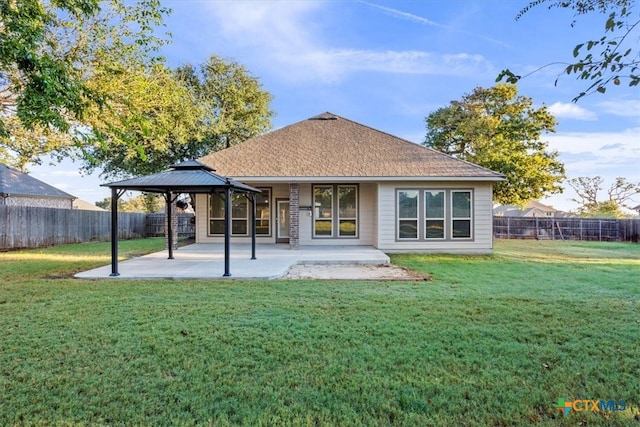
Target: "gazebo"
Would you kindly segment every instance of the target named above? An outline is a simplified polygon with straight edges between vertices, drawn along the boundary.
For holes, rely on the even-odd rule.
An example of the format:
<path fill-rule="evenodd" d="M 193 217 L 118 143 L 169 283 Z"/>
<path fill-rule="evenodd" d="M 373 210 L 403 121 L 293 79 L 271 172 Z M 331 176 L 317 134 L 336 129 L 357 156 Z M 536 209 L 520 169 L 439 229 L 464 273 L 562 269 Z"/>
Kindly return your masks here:
<path fill-rule="evenodd" d="M 111 276 L 118 276 L 118 232 L 117 201 L 127 190 L 131 190 L 163 194 L 166 204 L 166 214 L 168 222 L 168 259 L 173 259 L 173 253 L 172 206 L 179 194 L 186 193 L 215 194 L 225 198 L 225 222 L 224 245 L 225 267 L 224 276 L 231 276 L 229 262 L 230 254 L 231 200 L 232 194 L 244 194 L 251 203 L 251 243 L 252 250 L 251 259 L 255 259 L 255 243 L 256 227 L 255 223 L 256 209 L 255 195 L 261 191 L 229 178 L 216 174 L 215 170 L 195 160 L 191 160 L 170 166 L 169 170 L 150 175 L 101 185 L 112 189 L 111 204 L 111 261 L 112 269 Z"/>

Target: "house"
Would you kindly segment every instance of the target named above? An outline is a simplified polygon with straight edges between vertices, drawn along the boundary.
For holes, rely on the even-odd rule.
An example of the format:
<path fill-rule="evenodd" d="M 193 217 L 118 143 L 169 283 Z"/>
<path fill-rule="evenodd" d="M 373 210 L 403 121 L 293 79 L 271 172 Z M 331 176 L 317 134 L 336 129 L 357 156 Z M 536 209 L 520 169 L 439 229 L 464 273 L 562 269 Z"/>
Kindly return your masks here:
<path fill-rule="evenodd" d="M 106 212 L 107 210 L 100 207 L 96 205 L 81 199 L 75 199 L 73 203 L 73 209 L 81 210 L 85 210 L 101 212 Z"/>
<path fill-rule="evenodd" d="M 499 205 L 494 207 L 493 212 L 494 216 L 503 217 L 567 217 L 571 215 L 566 212 L 557 210 L 551 206 L 543 204 L 538 201 L 532 200 L 525 205 L 524 207 L 515 205 Z"/>
<path fill-rule="evenodd" d="M 28 206 L 54 208 L 72 209 L 75 197 L 9 166 L 0 163 L 0 205 L 15 206 Z"/>
<path fill-rule="evenodd" d="M 259 243 L 289 243 L 292 248 L 304 245 L 372 246 L 387 252 L 445 252 L 485 253 L 492 251 L 492 184 L 505 178 L 500 174 L 327 112 L 202 157 L 199 161 L 224 175 L 261 190 L 255 203 L 256 238 Z M 197 194 L 195 206 L 196 218 L 196 239 L 197 243 L 220 242 L 224 233 L 224 199 L 215 195 Z M 251 205 L 245 197 L 239 195 L 232 198 L 231 236 L 236 241 L 249 241 L 251 232 L 249 221 Z"/>

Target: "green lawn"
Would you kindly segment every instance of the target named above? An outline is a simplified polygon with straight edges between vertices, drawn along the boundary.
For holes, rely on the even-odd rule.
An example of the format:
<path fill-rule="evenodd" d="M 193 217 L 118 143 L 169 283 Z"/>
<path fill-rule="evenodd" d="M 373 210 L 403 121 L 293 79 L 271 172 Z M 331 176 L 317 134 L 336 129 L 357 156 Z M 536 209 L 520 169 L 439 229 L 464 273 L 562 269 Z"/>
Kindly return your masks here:
<path fill-rule="evenodd" d="M 640 425 L 640 360 L 640 245 L 609 243 L 514 241 L 497 241 L 493 256 L 394 255 L 392 262 L 429 274 L 433 280 L 417 282 L 283 281 L 139 281 L 121 280 L 85 281 L 69 278 L 72 273 L 109 263 L 109 243 L 69 245 L 40 250 L 0 253 L 0 425 L 341 425 L 521 426 Z M 565 416 L 555 408 L 559 400 L 625 400 L 626 411 L 571 412 Z M 162 238 L 120 243 L 120 255 L 128 256 L 161 248 Z"/>

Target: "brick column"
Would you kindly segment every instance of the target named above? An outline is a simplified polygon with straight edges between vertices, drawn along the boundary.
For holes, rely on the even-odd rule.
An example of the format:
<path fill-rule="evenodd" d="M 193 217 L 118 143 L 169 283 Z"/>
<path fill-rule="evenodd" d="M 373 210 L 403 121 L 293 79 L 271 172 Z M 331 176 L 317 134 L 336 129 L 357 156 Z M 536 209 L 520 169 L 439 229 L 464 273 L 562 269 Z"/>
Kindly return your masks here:
<path fill-rule="evenodd" d="M 299 249 L 299 183 L 290 183 L 289 188 L 289 206 L 290 210 L 289 217 L 289 241 L 290 249 Z"/>
<path fill-rule="evenodd" d="M 177 200 L 174 200 L 171 206 L 171 222 L 173 238 L 173 249 L 178 249 L 178 229 L 177 206 Z M 165 249 L 168 249 L 168 219 L 166 213 L 166 203 L 165 206 L 165 214 L 164 227 L 165 245 Z"/>

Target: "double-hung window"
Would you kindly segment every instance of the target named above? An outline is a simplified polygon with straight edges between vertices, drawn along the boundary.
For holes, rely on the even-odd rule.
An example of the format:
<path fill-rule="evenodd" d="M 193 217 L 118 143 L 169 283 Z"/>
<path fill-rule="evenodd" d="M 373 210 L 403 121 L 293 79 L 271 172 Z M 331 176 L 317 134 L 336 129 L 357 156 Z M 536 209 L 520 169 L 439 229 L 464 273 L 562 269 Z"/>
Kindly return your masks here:
<path fill-rule="evenodd" d="M 419 209 L 418 211 L 419 201 L 419 191 L 415 190 L 403 190 L 398 192 L 398 204 L 397 208 L 398 222 L 398 238 L 403 240 L 408 239 L 414 240 L 418 239 Z"/>
<path fill-rule="evenodd" d="M 472 204 L 471 195 L 471 191 L 451 191 L 452 231 L 452 238 L 471 238 L 471 222 L 472 214 L 471 210 Z"/>
<path fill-rule="evenodd" d="M 323 186 L 314 186 L 314 211 L 315 216 L 314 221 L 314 237 L 333 237 L 333 186 L 321 185 Z"/>
<path fill-rule="evenodd" d="M 271 235 L 271 204 L 270 202 L 271 190 L 266 188 L 261 188 L 261 193 L 256 195 L 256 235 L 267 236 Z"/>
<path fill-rule="evenodd" d="M 425 239 L 445 239 L 445 191 L 439 190 L 428 190 L 424 192 L 425 208 Z"/>
<path fill-rule="evenodd" d="M 352 185 L 340 185 L 337 187 L 338 199 L 338 237 L 353 237 L 357 236 L 357 187 Z"/>
<path fill-rule="evenodd" d="M 417 189 L 401 189 L 396 191 L 396 239 L 401 240 L 444 240 L 471 239 L 473 235 L 472 215 L 473 209 L 473 194 L 471 190 Z"/>
<path fill-rule="evenodd" d="M 358 185 L 313 185 L 313 238 L 352 238 L 358 236 Z"/>

